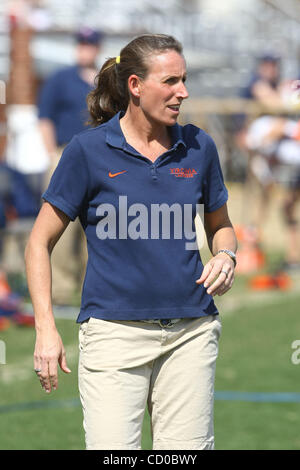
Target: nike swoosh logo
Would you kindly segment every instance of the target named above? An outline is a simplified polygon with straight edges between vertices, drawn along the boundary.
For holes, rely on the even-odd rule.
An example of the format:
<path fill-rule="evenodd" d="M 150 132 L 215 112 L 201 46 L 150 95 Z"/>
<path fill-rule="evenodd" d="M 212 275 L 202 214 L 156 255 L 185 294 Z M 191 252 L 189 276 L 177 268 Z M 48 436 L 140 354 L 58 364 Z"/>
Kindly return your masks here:
<path fill-rule="evenodd" d="M 116 177 L 117 176 L 126 172 L 128 171 L 126 170 L 120 172 L 114 173 L 109 172 L 109 177 L 112 178 Z"/>

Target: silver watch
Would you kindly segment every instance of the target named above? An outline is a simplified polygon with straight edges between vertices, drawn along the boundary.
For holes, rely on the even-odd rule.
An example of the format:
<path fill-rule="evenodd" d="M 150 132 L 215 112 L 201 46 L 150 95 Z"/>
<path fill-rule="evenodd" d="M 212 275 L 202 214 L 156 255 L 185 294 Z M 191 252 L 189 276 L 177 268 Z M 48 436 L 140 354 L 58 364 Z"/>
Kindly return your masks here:
<path fill-rule="evenodd" d="M 218 251 L 217 254 L 224 252 L 225 253 L 232 259 L 234 263 L 234 267 L 235 267 L 237 262 L 236 261 L 236 257 L 235 253 L 230 250 L 224 249 L 222 249 Z"/>

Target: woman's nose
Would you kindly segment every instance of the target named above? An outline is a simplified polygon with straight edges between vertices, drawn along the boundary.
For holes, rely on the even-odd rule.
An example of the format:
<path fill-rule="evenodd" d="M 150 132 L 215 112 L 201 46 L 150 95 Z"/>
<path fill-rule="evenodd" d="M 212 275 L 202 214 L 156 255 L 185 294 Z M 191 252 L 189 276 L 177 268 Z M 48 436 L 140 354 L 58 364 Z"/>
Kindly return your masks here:
<path fill-rule="evenodd" d="M 188 98 L 189 94 L 186 87 L 184 83 L 182 81 L 180 88 L 178 90 L 177 96 L 182 99 L 184 99 Z"/>

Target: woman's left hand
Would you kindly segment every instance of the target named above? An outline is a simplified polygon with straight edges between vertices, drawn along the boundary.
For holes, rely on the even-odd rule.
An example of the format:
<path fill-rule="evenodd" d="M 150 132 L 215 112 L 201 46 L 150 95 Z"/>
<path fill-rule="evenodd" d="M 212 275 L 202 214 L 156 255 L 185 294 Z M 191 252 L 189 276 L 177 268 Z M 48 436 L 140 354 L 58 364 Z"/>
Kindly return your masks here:
<path fill-rule="evenodd" d="M 234 262 L 229 258 L 227 254 L 220 253 L 215 256 L 205 265 L 202 273 L 200 278 L 195 282 L 198 284 L 204 283 L 204 287 L 207 288 L 207 293 L 213 296 L 218 295 L 220 296 L 224 294 L 231 288 L 234 281 Z"/>

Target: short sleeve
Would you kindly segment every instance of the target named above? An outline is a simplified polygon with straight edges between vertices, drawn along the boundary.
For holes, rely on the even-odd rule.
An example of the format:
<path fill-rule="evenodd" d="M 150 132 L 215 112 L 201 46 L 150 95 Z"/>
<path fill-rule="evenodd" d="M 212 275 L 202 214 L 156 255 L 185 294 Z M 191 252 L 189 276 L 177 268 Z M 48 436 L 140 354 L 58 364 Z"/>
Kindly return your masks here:
<path fill-rule="evenodd" d="M 206 148 L 206 157 L 208 164 L 204 181 L 203 195 L 204 209 L 205 212 L 212 212 L 218 209 L 227 202 L 228 198 L 228 192 L 224 183 L 224 181 L 221 167 L 218 152 L 215 144 L 211 137 L 207 136 L 208 140 Z"/>
<path fill-rule="evenodd" d="M 73 222 L 80 213 L 82 209 L 87 202 L 89 185 L 89 177 L 87 164 L 85 155 L 76 135 L 65 148 L 48 186 L 47 190 L 43 193 L 42 198 L 62 211 L 63 211 Z"/>
<path fill-rule="evenodd" d="M 39 94 L 38 105 L 38 115 L 40 119 L 46 118 L 55 121 L 60 91 L 60 88 L 57 75 L 54 75 L 47 80 L 42 87 Z"/>

